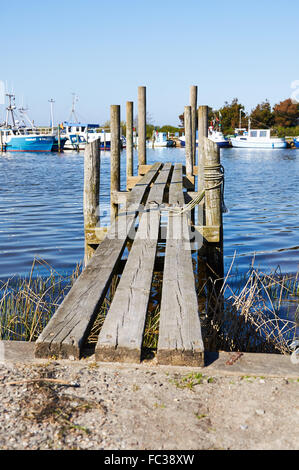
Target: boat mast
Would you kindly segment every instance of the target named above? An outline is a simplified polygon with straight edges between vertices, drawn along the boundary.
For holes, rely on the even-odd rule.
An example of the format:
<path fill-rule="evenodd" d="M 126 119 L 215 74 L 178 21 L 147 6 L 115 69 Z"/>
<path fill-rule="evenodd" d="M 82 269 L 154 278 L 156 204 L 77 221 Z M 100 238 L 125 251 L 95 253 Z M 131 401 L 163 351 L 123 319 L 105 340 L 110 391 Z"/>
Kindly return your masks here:
<path fill-rule="evenodd" d="M 51 98 L 52 99 L 48 100 L 50 104 L 51 121 L 52 134 L 54 134 L 54 126 L 53 109 L 53 105 L 55 102 L 55 100 Z"/>
<path fill-rule="evenodd" d="M 14 128 L 15 126 L 14 109 L 16 108 L 15 104 L 12 104 L 12 100 L 15 101 L 15 95 L 7 93 L 6 96 L 7 96 L 9 100 L 9 104 L 7 107 L 6 120 L 5 124 L 8 128 L 9 124 L 9 116 L 11 116 L 12 124 Z"/>
<path fill-rule="evenodd" d="M 72 104 L 72 108 L 69 120 L 71 123 L 73 118 L 74 118 L 74 122 L 77 123 L 78 123 L 78 119 L 76 114 L 75 111 L 75 104 L 78 100 L 78 96 L 74 93 L 72 93 L 73 97 Z"/>
<path fill-rule="evenodd" d="M 30 119 L 27 113 L 28 109 L 29 109 L 28 107 L 26 108 L 22 106 L 23 107 L 19 108 L 19 111 L 23 117 L 27 120 L 32 129 L 35 127 L 33 122 Z M 23 120 L 24 124 L 26 124 L 24 118 Z"/>

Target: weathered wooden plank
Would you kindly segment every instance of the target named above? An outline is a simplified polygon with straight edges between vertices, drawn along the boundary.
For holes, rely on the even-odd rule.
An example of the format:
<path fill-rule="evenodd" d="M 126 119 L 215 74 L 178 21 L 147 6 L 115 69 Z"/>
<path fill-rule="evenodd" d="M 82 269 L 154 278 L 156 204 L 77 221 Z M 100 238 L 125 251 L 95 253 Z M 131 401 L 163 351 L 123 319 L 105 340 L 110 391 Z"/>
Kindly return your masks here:
<path fill-rule="evenodd" d="M 193 270 L 187 215 L 183 214 L 179 216 L 170 213 L 168 222 L 165 261 L 163 279 L 157 359 L 160 364 L 167 364 L 199 366 L 203 365 L 203 345 Z M 170 187 L 170 199 L 172 205 L 176 200 L 180 205 L 184 199 L 182 191 L 182 169 L 176 165 Z"/>
<path fill-rule="evenodd" d="M 121 212 L 110 228 L 105 239 L 99 246 L 88 264 L 36 342 L 35 353 L 36 357 L 49 357 L 54 356 L 65 358 L 71 357 L 80 358 L 80 351 L 89 329 L 105 296 L 113 275 L 117 268 L 126 244 L 127 237 L 135 223 L 135 218 L 148 186 L 156 176 L 161 164 L 157 163 L 152 168 L 134 188 L 128 198 L 128 211 Z"/>
<path fill-rule="evenodd" d="M 139 227 L 124 270 L 109 311 L 100 333 L 95 353 L 97 361 L 117 361 L 136 362 L 140 361 L 143 335 L 155 262 L 160 223 L 160 211 L 153 209 L 146 212 L 141 216 Z M 146 209 L 153 203 L 157 206 L 163 202 L 163 195 L 170 174 L 171 164 L 165 164 L 149 193 Z"/>

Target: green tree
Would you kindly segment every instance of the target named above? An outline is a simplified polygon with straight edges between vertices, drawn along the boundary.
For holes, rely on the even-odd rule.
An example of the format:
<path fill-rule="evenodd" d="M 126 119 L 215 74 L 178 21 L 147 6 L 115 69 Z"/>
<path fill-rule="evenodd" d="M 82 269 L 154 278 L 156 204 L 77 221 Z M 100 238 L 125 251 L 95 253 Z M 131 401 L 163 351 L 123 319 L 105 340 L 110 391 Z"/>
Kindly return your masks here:
<path fill-rule="evenodd" d="M 247 126 L 248 122 L 247 116 L 245 112 L 245 107 L 239 102 L 237 98 L 234 98 L 231 103 L 225 102 L 223 106 L 218 110 L 214 112 L 219 115 L 222 127 L 223 132 L 226 134 L 233 134 L 235 128 L 239 127 L 240 115 L 242 119 L 241 122 L 241 126 L 243 127 Z"/>
<path fill-rule="evenodd" d="M 252 122 L 252 126 L 254 127 L 265 128 L 270 128 L 274 123 L 274 114 L 271 108 L 271 106 L 268 100 L 265 100 L 265 101 L 259 104 L 251 111 L 250 118 Z"/>
<path fill-rule="evenodd" d="M 293 103 L 291 99 L 287 99 L 275 105 L 273 109 L 275 125 L 279 127 L 292 127 L 298 125 L 299 115 L 299 104 Z"/>

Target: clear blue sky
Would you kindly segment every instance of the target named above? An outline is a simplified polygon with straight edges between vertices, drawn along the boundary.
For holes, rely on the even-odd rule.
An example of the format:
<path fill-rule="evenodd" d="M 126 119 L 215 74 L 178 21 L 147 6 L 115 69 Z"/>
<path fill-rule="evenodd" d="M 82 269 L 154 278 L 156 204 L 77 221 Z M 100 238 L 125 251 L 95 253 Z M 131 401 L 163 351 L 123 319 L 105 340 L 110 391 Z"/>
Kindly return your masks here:
<path fill-rule="evenodd" d="M 38 124 L 49 124 L 49 98 L 55 98 L 55 121 L 67 120 L 69 116 L 73 91 L 79 96 L 77 111 L 82 120 L 102 123 L 109 119 L 110 104 L 121 104 L 121 117 L 125 120 L 125 104 L 127 100 L 133 100 L 137 114 L 137 87 L 144 84 L 147 88 L 147 108 L 155 124 L 178 124 L 178 116 L 189 103 L 189 85 L 198 85 L 198 103 L 217 107 L 237 96 L 248 111 L 258 103 L 267 98 L 273 104 L 289 97 L 291 93 L 291 83 L 299 78 L 298 55 L 299 39 L 298 34 L 299 3 L 294 0 L 252 0 L 248 2 L 233 0 L 222 1 L 180 0 L 152 0 L 148 2 L 141 0 L 77 0 L 9 1 L 1 2 L 1 26 L 0 32 L 1 54 L 0 79 L 12 86 L 17 98 L 17 103 L 21 103 L 22 97 L 30 109 L 29 114 Z M 4 108 L 0 105 L 0 119 L 4 114 Z"/>

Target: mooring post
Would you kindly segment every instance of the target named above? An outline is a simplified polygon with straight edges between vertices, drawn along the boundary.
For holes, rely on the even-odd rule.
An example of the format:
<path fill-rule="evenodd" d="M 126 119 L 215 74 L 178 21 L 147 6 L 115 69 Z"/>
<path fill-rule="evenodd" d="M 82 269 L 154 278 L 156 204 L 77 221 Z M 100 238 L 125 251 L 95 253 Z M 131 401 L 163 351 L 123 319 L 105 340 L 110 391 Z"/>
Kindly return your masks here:
<path fill-rule="evenodd" d="M 110 111 L 111 139 L 111 153 L 110 157 L 111 163 L 111 172 L 110 193 L 111 215 L 111 223 L 117 215 L 118 211 L 118 205 L 114 201 L 114 193 L 120 191 L 120 105 L 111 105 Z"/>
<path fill-rule="evenodd" d="M 141 165 L 146 165 L 146 86 L 139 86 L 138 89 L 138 172 L 139 174 L 139 169 Z"/>
<path fill-rule="evenodd" d="M 133 176 L 133 102 L 129 101 L 127 101 L 126 106 L 126 174 L 127 178 Z"/>
<path fill-rule="evenodd" d="M 208 138 L 208 106 L 204 105 L 205 106 L 199 106 L 198 111 L 198 191 L 201 192 L 204 188 L 204 150 L 203 146 L 204 138 Z"/>
<path fill-rule="evenodd" d="M 193 168 L 192 147 L 192 131 L 191 110 L 191 106 L 185 106 L 184 111 L 184 116 L 185 138 L 185 147 L 186 169 L 186 176 L 188 177 L 193 176 Z"/>
<path fill-rule="evenodd" d="M 192 155 L 193 165 L 197 164 L 196 163 L 196 140 L 197 120 L 197 86 L 193 85 L 190 88 L 190 95 L 191 115 L 192 136 Z"/>
<path fill-rule="evenodd" d="M 219 228 L 219 241 L 215 243 L 207 243 L 207 259 L 210 270 L 211 277 L 215 280 L 220 279 L 217 284 L 220 285 L 224 276 L 223 255 L 223 229 L 222 206 L 222 195 L 223 173 L 221 169 L 220 158 L 220 150 L 217 144 L 205 137 L 203 140 L 204 166 L 205 207 L 205 216 L 206 226 L 215 226 Z"/>
<path fill-rule="evenodd" d="M 99 210 L 100 212 L 99 203 L 100 173 L 100 148 L 97 141 L 96 141 L 86 144 L 84 155 L 84 181 L 83 204 L 85 238 L 85 251 L 84 264 L 86 266 L 95 249 L 92 245 L 88 244 L 87 235 L 88 230 L 94 230 L 99 224 Z"/>

